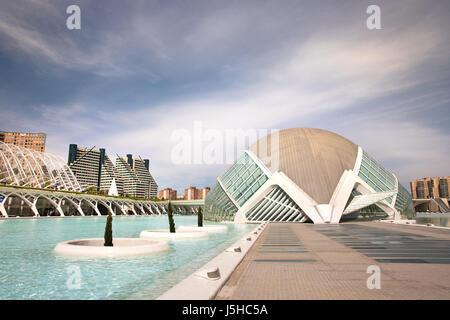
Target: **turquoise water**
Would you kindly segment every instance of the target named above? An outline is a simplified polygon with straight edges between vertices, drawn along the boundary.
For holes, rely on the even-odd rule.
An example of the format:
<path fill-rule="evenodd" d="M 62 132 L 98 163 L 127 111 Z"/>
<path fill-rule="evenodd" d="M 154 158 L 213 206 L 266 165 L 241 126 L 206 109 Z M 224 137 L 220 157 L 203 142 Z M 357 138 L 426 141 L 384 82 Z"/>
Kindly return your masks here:
<path fill-rule="evenodd" d="M 435 225 L 436 226 L 446 227 L 450 227 L 450 214 L 417 214 L 416 218 L 415 219 L 417 224 L 424 224 L 431 223 Z"/>
<path fill-rule="evenodd" d="M 103 237 L 106 217 L 81 217 L 79 218 L 69 218 L 6 220 L 0 220 L 0 299 L 116 299 L 137 298 L 154 299 L 196 270 L 254 228 L 256 225 L 239 225 L 227 224 L 230 230 L 225 233 L 211 233 L 208 239 L 181 241 L 168 241 L 171 248 L 169 252 L 140 257 L 118 258 L 78 258 L 55 255 L 52 251 L 58 242 L 73 239 Z M 142 230 L 168 228 L 168 220 L 166 216 L 131 216 L 127 217 L 113 217 L 113 237 L 138 237 Z M 197 224 L 197 216 L 174 216 L 176 226 Z"/>

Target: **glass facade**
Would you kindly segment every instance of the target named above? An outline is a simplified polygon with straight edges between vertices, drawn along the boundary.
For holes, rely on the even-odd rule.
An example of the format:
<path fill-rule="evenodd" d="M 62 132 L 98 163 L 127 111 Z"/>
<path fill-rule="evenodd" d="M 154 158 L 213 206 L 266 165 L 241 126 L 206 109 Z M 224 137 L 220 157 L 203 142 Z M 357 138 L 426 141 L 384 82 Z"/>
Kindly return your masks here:
<path fill-rule="evenodd" d="M 246 152 L 219 178 L 222 184 L 237 203 L 241 206 L 268 180 L 268 178 L 258 165 L 254 162 L 247 152 Z"/>
<path fill-rule="evenodd" d="M 395 190 L 395 177 L 388 171 L 377 162 L 369 155 L 363 150 L 363 155 L 360 168 L 358 175 L 370 186 L 377 192 Z M 392 204 L 393 197 L 390 197 L 385 200 Z"/>
<path fill-rule="evenodd" d="M 233 221 L 237 212 L 261 187 L 269 179 L 270 173 L 266 174 L 264 167 L 254 160 L 253 154 L 247 151 L 219 177 L 217 182 L 205 200 L 205 219 L 215 221 Z M 370 186 L 376 193 L 362 195 L 354 189 L 344 209 L 344 214 L 377 216 L 382 217 L 387 215 L 383 208 L 377 204 L 384 200 L 388 203 L 391 208 L 395 208 L 403 217 L 411 220 L 415 215 L 411 196 L 404 187 L 398 184 L 398 193 L 394 204 L 394 199 L 397 186 L 397 178 L 382 166 L 367 153 L 363 152 L 358 176 Z M 278 186 L 273 188 L 270 192 L 245 214 L 246 220 L 251 221 L 257 221 L 304 222 L 308 217 L 295 201 L 291 198 Z"/>
<path fill-rule="evenodd" d="M 218 182 L 217 182 L 208 194 L 205 199 L 204 210 L 204 216 L 206 220 L 215 221 L 234 221 L 234 216 L 238 209 L 231 200 Z"/>
<path fill-rule="evenodd" d="M 234 216 L 240 206 L 244 205 L 247 200 L 268 180 L 267 176 L 259 166 L 246 151 L 229 169 L 218 178 L 218 181 L 208 194 L 205 200 L 205 219 L 214 221 L 229 220 L 234 220 Z M 226 192 L 222 187 L 222 186 L 228 191 Z"/>
<path fill-rule="evenodd" d="M 360 170 L 358 175 L 377 192 L 395 190 L 395 178 L 392 174 L 379 164 L 369 155 L 364 150 Z M 398 192 L 394 208 L 401 213 L 402 217 L 410 219 L 415 217 L 415 213 L 412 202 L 412 198 L 408 191 L 398 182 Z M 393 205 L 393 197 L 388 197 L 386 201 Z"/>
<path fill-rule="evenodd" d="M 395 204 L 395 209 L 399 211 L 402 217 L 402 218 L 413 219 L 416 215 L 413 205 L 412 200 L 412 198 L 408 191 L 399 183 L 398 186 L 398 191 L 397 198 Z"/>

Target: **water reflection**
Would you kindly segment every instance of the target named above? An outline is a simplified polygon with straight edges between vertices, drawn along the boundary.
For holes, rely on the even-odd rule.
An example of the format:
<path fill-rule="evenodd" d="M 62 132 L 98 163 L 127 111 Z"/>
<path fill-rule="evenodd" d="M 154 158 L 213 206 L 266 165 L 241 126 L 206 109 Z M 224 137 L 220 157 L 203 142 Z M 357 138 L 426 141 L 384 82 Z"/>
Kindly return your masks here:
<path fill-rule="evenodd" d="M 431 214 L 426 216 L 424 215 L 420 215 L 418 214 L 416 218 L 416 223 L 419 224 L 426 224 L 430 223 L 436 226 L 446 227 L 450 227 L 450 214 Z"/>

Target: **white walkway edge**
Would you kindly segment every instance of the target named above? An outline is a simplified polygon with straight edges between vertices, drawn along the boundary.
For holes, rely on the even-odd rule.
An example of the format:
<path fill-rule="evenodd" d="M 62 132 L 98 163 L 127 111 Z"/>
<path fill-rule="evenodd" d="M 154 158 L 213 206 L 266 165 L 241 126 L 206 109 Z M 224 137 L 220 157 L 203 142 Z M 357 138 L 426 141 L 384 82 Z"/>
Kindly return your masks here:
<path fill-rule="evenodd" d="M 213 298 L 226 282 L 233 272 L 256 241 L 267 225 L 266 221 L 258 226 L 223 252 L 207 263 L 199 269 L 157 298 L 157 300 L 209 300 Z M 218 268 L 220 273 L 220 278 L 216 280 L 209 279 L 201 276 L 217 268 Z M 237 252 L 233 249 L 240 247 L 241 252 Z M 251 240 L 246 239 L 251 238 Z"/>

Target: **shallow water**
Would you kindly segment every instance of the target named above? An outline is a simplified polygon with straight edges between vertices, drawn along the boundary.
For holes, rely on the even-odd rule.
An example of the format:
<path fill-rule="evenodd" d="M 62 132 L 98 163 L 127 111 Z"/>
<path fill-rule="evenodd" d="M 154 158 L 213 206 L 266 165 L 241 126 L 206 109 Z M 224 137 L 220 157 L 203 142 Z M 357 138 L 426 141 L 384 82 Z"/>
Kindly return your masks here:
<path fill-rule="evenodd" d="M 418 214 L 415 219 L 417 224 L 425 224 L 430 223 L 435 225 L 436 226 L 446 227 L 450 227 L 450 215 L 448 214 L 440 214 L 420 215 Z"/>
<path fill-rule="evenodd" d="M 146 295 L 140 298 L 155 298 L 199 268 L 208 261 L 231 245 L 241 237 L 253 229 L 256 225 L 241 225 L 227 224 L 229 231 L 225 233 L 212 233 L 208 239 L 180 241 L 168 241 L 171 248 L 169 252 L 146 256 L 123 258 L 76 258 L 55 255 L 52 251 L 57 243 L 65 240 L 85 238 L 103 238 L 106 217 L 81 217 L 79 218 L 69 218 L 6 220 L 0 221 L 0 299 L 123 299 L 138 295 L 144 290 Z M 127 217 L 113 217 L 113 237 L 138 237 L 141 230 L 168 228 L 167 216 L 131 216 Z M 197 216 L 174 216 L 176 226 L 197 224 Z"/>

